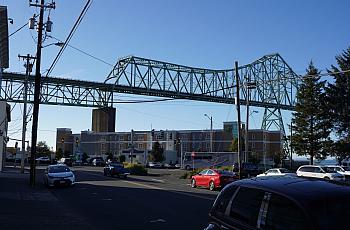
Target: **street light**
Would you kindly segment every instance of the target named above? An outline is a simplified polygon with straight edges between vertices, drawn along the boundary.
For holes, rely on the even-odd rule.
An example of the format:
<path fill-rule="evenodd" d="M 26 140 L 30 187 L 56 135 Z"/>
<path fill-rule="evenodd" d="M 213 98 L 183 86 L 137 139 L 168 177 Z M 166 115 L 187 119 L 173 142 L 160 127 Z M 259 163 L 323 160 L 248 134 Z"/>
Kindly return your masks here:
<path fill-rule="evenodd" d="M 206 114 L 203 115 L 209 119 L 211 123 L 210 124 L 210 131 L 211 129 L 210 134 L 210 152 L 213 152 L 213 123 L 212 116 L 210 116 L 210 117 Z"/>
<path fill-rule="evenodd" d="M 43 46 L 40 47 L 43 48 L 53 45 L 61 47 L 65 45 L 64 44 L 63 42 L 55 42 L 57 43 L 53 43 Z"/>
<path fill-rule="evenodd" d="M 245 142 L 244 160 L 246 163 L 247 161 L 247 157 L 249 148 L 248 147 L 248 139 L 249 121 L 249 115 L 250 117 L 249 110 L 249 105 L 250 93 L 250 89 L 255 89 L 256 87 L 256 82 L 251 82 L 247 81 L 245 85 L 246 91 L 246 119 Z"/>

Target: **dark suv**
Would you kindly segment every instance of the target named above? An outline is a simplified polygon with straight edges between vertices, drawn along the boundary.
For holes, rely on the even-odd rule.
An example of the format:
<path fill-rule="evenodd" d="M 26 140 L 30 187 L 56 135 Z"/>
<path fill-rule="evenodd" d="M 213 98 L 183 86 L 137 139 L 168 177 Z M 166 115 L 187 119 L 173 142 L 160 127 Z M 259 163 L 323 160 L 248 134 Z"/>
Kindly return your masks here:
<path fill-rule="evenodd" d="M 218 196 L 209 214 L 209 224 L 205 230 L 244 229 L 278 229 L 289 230 L 296 229 L 300 230 L 323 229 L 341 229 L 347 226 L 347 219 L 350 215 L 350 186 L 333 182 L 308 178 L 288 177 L 276 177 L 270 178 L 261 178 L 247 179 L 234 182 L 224 188 Z"/>

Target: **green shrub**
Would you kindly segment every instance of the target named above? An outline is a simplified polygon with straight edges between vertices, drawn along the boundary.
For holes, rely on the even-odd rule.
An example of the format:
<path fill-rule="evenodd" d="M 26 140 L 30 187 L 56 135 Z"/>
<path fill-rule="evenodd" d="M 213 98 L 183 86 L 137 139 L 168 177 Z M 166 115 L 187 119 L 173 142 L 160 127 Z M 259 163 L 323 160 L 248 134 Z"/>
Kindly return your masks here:
<path fill-rule="evenodd" d="M 232 173 L 233 167 L 234 166 L 222 166 L 217 168 L 220 170 L 231 171 Z"/>
<path fill-rule="evenodd" d="M 130 174 L 135 175 L 139 175 L 144 176 L 142 175 L 147 175 L 147 170 L 143 165 L 131 163 L 124 163 L 124 167 L 130 170 Z"/>
<path fill-rule="evenodd" d="M 192 171 L 188 171 L 184 172 L 185 173 L 178 178 L 182 179 L 189 179 L 194 175 L 198 174 L 199 172 L 203 170 L 203 168 L 198 168 L 200 169 L 196 169 Z"/>

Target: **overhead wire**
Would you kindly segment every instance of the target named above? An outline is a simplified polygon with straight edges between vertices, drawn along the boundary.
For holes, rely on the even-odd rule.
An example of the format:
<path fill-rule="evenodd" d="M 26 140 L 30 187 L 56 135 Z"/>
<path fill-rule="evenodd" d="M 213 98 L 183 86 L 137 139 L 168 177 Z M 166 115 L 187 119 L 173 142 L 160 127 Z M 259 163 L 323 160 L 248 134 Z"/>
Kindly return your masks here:
<path fill-rule="evenodd" d="M 46 77 L 48 77 L 56 65 L 58 61 L 62 55 L 64 51 L 68 45 L 71 39 L 76 31 L 82 20 L 86 14 L 92 3 L 92 0 L 88 0 L 88 1 L 84 7 L 78 18 L 70 32 L 59 52 L 55 58 L 48 71 L 46 75 Z"/>
<path fill-rule="evenodd" d="M 80 49 L 69 44 L 68 45 L 68 46 L 88 56 L 105 64 L 109 66 L 114 67 L 114 65 L 105 61 L 102 59 L 95 56 Z M 60 42 L 64 42 L 63 41 L 51 35 L 48 37 L 50 37 Z"/>

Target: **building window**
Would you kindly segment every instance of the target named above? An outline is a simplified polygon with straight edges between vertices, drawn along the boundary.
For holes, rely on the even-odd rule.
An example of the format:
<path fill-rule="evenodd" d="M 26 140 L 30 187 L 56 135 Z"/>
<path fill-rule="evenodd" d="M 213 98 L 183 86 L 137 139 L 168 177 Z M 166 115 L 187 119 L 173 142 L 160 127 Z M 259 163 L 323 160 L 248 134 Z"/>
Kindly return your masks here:
<path fill-rule="evenodd" d="M 138 144 L 138 148 L 141 149 L 143 149 L 143 144 Z"/>
<path fill-rule="evenodd" d="M 256 148 L 255 147 L 255 142 L 252 142 L 252 149 Z"/>
<path fill-rule="evenodd" d="M 119 135 L 119 140 L 124 141 L 124 136 L 122 134 L 120 137 Z"/>
<path fill-rule="evenodd" d="M 106 150 L 106 146 L 105 143 L 101 143 L 101 151 L 105 151 Z"/>

